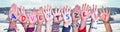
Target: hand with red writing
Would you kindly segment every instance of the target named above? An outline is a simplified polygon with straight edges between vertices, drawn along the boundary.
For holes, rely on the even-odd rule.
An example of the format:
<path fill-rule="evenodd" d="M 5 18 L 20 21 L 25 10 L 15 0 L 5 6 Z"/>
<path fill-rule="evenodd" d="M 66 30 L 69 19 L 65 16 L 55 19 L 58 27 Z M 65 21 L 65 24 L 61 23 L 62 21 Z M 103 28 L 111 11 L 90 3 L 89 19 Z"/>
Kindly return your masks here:
<path fill-rule="evenodd" d="M 90 17 L 91 13 L 89 11 L 89 5 L 85 4 L 82 4 L 82 8 L 81 9 L 83 10 L 79 11 L 81 21 L 80 24 L 79 31 L 83 30 L 84 29 L 85 29 L 84 31 L 86 31 L 86 29 L 84 28 L 86 28 L 86 22 L 89 17 Z"/>
<path fill-rule="evenodd" d="M 100 15 L 100 20 L 101 20 L 105 23 L 109 23 L 110 17 L 110 12 L 107 7 L 105 11 L 104 7 L 102 7 L 102 11 L 99 12 L 101 12 Z"/>
<path fill-rule="evenodd" d="M 89 5 L 85 4 L 82 5 L 82 10 L 80 12 L 80 16 L 82 17 L 80 17 L 82 21 L 85 21 L 89 18 L 91 13 L 89 11 Z"/>
<path fill-rule="evenodd" d="M 27 14 L 26 16 L 25 10 L 23 6 L 21 6 L 19 10 L 19 21 L 22 23 L 26 23 L 27 19 Z"/>
<path fill-rule="evenodd" d="M 36 32 L 41 32 L 43 30 L 41 30 L 43 22 L 45 19 L 44 15 L 43 11 L 44 13 L 44 8 L 42 7 L 40 7 L 37 12 L 37 21 Z"/>
<path fill-rule="evenodd" d="M 36 10 L 35 10 L 31 12 L 29 16 L 29 23 L 34 24 L 37 22 L 37 16 L 36 18 L 37 13 L 36 15 Z"/>
<path fill-rule="evenodd" d="M 42 7 L 40 7 L 37 12 L 37 18 L 38 22 L 43 22 L 45 20 L 44 15 L 43 11 L 44 13 L 44 8 Z"/>
<path fill-rule="evenodd" d="M 100 11 L 100 17 L 99 15 L 100 19 L 101 20 L 102 20 L 105 26 L 106 30 L 106 32 L 112 32 L 112 28 L 111 27 L 109 19 L 110 21 L 110 11 L 107 7 L 105 11 L 104 7 L 102 7 L 102 11 Z"/>

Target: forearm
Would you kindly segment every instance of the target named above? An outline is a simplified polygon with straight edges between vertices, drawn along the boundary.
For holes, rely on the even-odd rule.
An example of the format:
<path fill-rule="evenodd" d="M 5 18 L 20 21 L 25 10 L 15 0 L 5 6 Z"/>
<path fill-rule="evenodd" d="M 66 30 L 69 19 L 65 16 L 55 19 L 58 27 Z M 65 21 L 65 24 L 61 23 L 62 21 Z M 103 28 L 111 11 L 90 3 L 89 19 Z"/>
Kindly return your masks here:
<path fill-rule="evenodd" d="M 73 30 L 72 28 L 73 32 L 78 32 L 78 25 L 79 27 L 78 21 L 72 21 L 72 26 Z"/>
<path fill-rule="evenodd" d="M 112 29 L 110 23 L 104 23 L 106 30 L 106 32 L 112 32 Z"/>
<path fill-rule="evenodd" d="M 84 29 L 82 28 L 86 27 L 86 20 L 83 21 L 83 19 L 80 24 L 80 29 Z"/>
<path fill-rule="evenodd" d="M 97 28 L 97 20 L 93 20 L 95 21 L 92 21 L 90 25 L 89 32 L 96 32 Z"/>
<path fill-rule="evenodd" d="M 51 22 L 53 21 L 47 21 L 46 24 L 46 32 L 51 32 L 51 27 L 52 29 L 51 25 L 52 23 Z"/>
<path fill-rule="evenodd" d="M 41 32 L 42 24 L 37 24 L 36 32 Z"/>

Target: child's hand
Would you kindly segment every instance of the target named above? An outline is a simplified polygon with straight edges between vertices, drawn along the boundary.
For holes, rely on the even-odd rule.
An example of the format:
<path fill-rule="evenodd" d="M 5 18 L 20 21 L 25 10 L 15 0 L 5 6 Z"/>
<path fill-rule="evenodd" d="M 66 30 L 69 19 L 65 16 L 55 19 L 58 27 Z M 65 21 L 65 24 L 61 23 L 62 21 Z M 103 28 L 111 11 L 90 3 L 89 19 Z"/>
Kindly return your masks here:
<path fill-rule="evenodd" d="M 63 17 L 62 16 L 62 10 L 64 9 L 60 8 L 58 9 L 60 10 L 56 9 L 55 10 L 53 14 L 54 18 L 55 23 L 56 22 L 58 22 L 62 21 Z"/>
<path fill-rule="evenodd" d="M 53 14 L 51 6 L 47 5 L 49 6 L 44 7 L 45 9 L 44 13 L 45 15 L 46 20 L 48 21 L 52 21 L 53 19 L 53 17 L 52 12 Z"/>
<path fill-rule="evenodd" d="M 98 11 L 97 5 L 93 5 L 93 7 L 91 11 L 91 17 L 93 20 L 97 20 L 98 18 L 98 14 L 99 16 Z"/>
<path fill-rule="evenodd" d="M 26 23 L 27 19 L 27 18 L 24 7 L 22 5 L 19 10 L 19 18 L 18 18 L 21 23 Z"/>
<path fill-rule="evenodd" d="M 81 19 L 83 21 L 88 21 L 86 20 L 90 17 L 91 13 L 89 11 L 89 5 L 85 4 L 83 4 L 82 7 L 82 11 L 80 11 Z"/>
<path fill-rule="evenodd" d="M 101 12 L 100 15 L 100 20 L 101 20 L 105 23 L 109 23 L 110 17 L 110 12 L 107 7 L 105 11 L 103 6 L 102 8 L 102 11 L 99 12 Z"/>
<path fill-rule="evenodd" d="M 44 8 L 42 7 L 40 7 L 37 12 L 37 19 L 39 22 L 43 22 L 45 20 L 43 10 L 44 12 Z"/>

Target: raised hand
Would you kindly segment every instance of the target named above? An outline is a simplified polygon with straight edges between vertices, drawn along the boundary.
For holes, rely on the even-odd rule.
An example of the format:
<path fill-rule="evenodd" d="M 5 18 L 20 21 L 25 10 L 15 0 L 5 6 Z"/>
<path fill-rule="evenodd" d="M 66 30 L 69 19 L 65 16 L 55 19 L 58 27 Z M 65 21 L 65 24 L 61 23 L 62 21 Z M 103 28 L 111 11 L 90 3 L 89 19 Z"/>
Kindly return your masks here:
<path fill-rule="evenodd" d="M 72 12 L 72 22 L 73 32 L 78 32 L 78 28 L 79 24 L 78 20 L 80 19 L 80 13 L 79 15 L 80 7 L 79 5 L 76 5 Z"/>
<path fill-rule="evenodd" d="M 90 17 L 89 6 L 90 5 L 84 4 L 82 6 L 82 11 L 80 11 L 80 14 L 81 18 L 80 16 L 81 20 L 85 21 Z"/>
<path fill-rule="evenodd" d="M 51 32 L 51 26 L 53 18 L 52 12 L 53 14 L 51 6 L 48 5 L 44 7 L 45 11 L 44 12 L 46 23 L 46 32 Z"/>
<path fill-rule="evenodd" d="M 71 23 L 72 20 L 71 15 L 71 11 L 68 6 L 65 6 L 62 14 L 64 19 L 64 26 L 68 27 Z"/>
<path fill-rule="evenodd" d="M 62 10 L 64 9 L 60 8 L 59 9 L 59 10 L 56 8 L 53 14 L 54 18 L 54 21 L 58 23 L 60 23 L 60 20 L 61 22 L 63 18 L 62 17 Z"/>
<path fill-rule="evenodd" d="M 49 6 L 43 7 L 45 8 L 44 12 L 46 20 L 49 21 L 53 20 L 52 10 L 51 6 L 47 5 Z"/>
<path fill-rule="evenodd" d="M 74 21 L 78 21 L 80 17 L 79 14 L 80 6 L 78 5 L 77 4 L 72 12 L 72 20 Z"/>
<path fill-rule="evenodd" d="M 109 21 L 110 19 L 110 12 L 107 7 L 105 11 L 104 7 L 102 7 L 102 11 L 100 11 L 100 17 L 99 15 L 100 19 L 101 20 L 102 20 L 105 26 L 106 30 L 106 32 L 112 32 L 112 30 L 111 26 L 109 22 L 111 21 Z"/>
<path fill-rule="evenodd" d="M 64 8 L 62 15 L 63 13 L 64 21 L 71 21 L 72 19 L 70 13 L 71 15 L 71 11 L 68 7 L 67 5 L 65 8 L 65 10 Z"/>
<path fill-rule="evenodd" d="M 16 30 L 20 30 L 17 28 L 16 22 L 18 18 L 17 15 L 18 17 L 18 8 L 16 4 L 14 3 L 13 3 L 9 11 L 8 18 L 10 22 L 9 27 L 10 30 L 11 28 Z"/>
<path fill-rule="evenodd" d="M 18 12 L 18 8 L 16 4 L 14 3 L 13 3 L 9 11 L 9 15 L 8 13 L 9 16 L 8 17 L 10 21 L 13 20 L 11 21 L 15 20 L 14 21 L 18 19 L 17 15 L 18 17 L 18 13 L 16 12 Z"/>
<path fill-rule="evenodd" d="M 27 19 L 27 14 L 26 16 L 25 10 L 23 6 L 21 6 L 19 10 L 19 21 L 22 23 L 26 23 Z"/>
<path fill-rule="evenodd" d="M 37 22 L 37 19 L 35 10 L 31 12 L 29 18 L 29 23 L 34 24 Z"/>
<path fill-rule="evenodd" d="M 80 14 L 81 21 L 80 26 L 78 31 L 81 32 L 79 31 L 83 30 L 86 31 L 86 22 L 88 18 L 89 18 L 91 13 L 89 11 L 89 5 L 85 4 L 83 4 L 82 7 L 82 9 L 79 14 Z M 84 29 L 85 29 L 85 30 L 84 30 Z"/>
<path fill-rule="evenodd" d="M 98 18 L 98 14 L 99 16 L 98 11 L 97 5 L 93 5 L 93 7 L 91 13 L 91 17 L 93 20 L 97 20 Z"/>
<path fill-rule="evenodd" d="M 45 20 L 44 15 L 43 11 L 44 13 L 44 11 L 43 7 L 40 7 L 37 12 L 37 19 L 39 22 L 43 22 Z"/>
<path fill-rule="evenodd" d="M 100 20 L 101 20 L 105 23 L 109 23 L 110 17 L 110 12 L 107 7 L 105 11 L 104 7 L 102 7 L 102 11 L 100 11 Z"/>
<path fill-rule="evenodd" d="M 89 30 L 90 28 L 89 32 L 96 32 L 97 28 L 97 24 L 98 16 L 98 10 L 97 5 L 93 5 L 91 11 L 91 16 L 92 20 L 90 26 L 90 27 Z"/>
<path fill-rule="evenodd" d="M 40 7 L 37 12 L 37 21 L 36 32 L 41 32 L 43 30 L 41 30 L 44 19 L 45 21 L 44 12 L 43 14 L 44 8 L 42 7 Z"/>

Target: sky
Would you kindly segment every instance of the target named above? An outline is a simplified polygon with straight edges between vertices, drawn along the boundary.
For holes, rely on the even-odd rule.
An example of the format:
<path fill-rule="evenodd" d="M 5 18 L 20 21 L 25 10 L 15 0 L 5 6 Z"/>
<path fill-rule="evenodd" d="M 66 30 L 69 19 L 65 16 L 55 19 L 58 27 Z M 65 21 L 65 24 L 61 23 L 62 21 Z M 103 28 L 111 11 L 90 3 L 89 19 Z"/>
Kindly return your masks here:
<path fill-rule="evenodd" d="M 28 9 L 31 8 L 39 8 L 41 6 L 47 5 L 47 4 L 52 6 L 53 8 L 58 7 L 64 6 L 67 5 L 71 7 L 72 8 L 76 5 L 80 5 L 80 6 L 85 3 L 89 4 L 90 6 L 94 4 L 101 8 L 101 6 L 110 7 L 116 7 L 120 8 L 120 0 L 0 0 L 0 7 L 9 7 L 14 3 L 15 3 L 19 6 L 23 6 Z"/>

